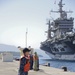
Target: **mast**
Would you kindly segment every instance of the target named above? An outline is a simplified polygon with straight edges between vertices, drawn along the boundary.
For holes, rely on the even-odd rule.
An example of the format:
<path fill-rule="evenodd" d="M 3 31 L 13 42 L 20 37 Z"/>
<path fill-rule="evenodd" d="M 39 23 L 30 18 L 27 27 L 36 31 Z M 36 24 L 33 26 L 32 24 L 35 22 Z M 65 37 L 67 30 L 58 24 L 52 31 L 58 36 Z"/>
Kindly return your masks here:
<path fill-rule="evenodd" d="M 60 18 L 62 18 L 62 14 L 63 10 L 62 8 L 64 7 L 62 6 L 66 4 L 62 4 L 62 0 L 61 0 L 58 5 L 59 5 L 59 8 Z"/>
<path fill-rule="evenodd" d="M 63 7 L 65 4 L 63 4 L 63 0 L 60 0 L 58 6 L 59 6 L 59 10 L 57 11 L 50 10 L 52 11 L 50 12 L 59 13 L 60 13 L 60 19 L 62 19 L 66 16 L 67 19 L 67 13 L 72 13 L 72 11 L 65 11 L 64 12 Z"/>
<path fill-rule="evenodd" d="M 28 29 L 26 29 L 26 48 L 27 46 L 27 39 Z"/>

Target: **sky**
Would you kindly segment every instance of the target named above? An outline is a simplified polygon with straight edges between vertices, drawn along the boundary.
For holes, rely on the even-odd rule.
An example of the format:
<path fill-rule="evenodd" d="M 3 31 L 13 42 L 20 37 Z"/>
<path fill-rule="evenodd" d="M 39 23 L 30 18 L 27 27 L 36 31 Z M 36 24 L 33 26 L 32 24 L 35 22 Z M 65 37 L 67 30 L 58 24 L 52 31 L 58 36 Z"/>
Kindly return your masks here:
<path fill-rule="evenodd" d="M 41 42 L 46 40 L 47 38 L 47 34 L 44 32 L 47 31 L 48 26 L 46 25 L 47 21 L 47 19 L 48 19 L 52 17 L 53 19 L 59 16 L 58 14 L 54 14 L 50 13 L 50 10 L 57 10 L 59 9 L 57 3 L 58 5 L 59 0 L 4 0 L 0 0 L 0 44 L 5 44 L 17 46 L 26 47 L 26 31 L 28 32 L 27 37 L 27 47 L 30 46 L 34 48 L 39 49 L 40 45 Z M 73 12 L 73 13 L 68 15 L 69 17 L 73 16 L 75 19 L 75 8 L 74 10 L 75 4 L 74 5 L 75 1 L 75 0 L 63 0 L 63 4 L 64 3 L 66 4 L 63 9 L 68 10 L 72 10 Z M 55 2 L 56 1 L 56 4 L 54 4 Z"/>

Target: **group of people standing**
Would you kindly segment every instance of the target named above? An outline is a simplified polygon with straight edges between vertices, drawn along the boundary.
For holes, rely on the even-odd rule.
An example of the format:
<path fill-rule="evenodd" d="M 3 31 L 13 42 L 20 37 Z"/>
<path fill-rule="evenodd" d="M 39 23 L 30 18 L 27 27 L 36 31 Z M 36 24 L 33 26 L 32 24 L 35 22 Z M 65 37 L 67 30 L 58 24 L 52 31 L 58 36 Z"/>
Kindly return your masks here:
<path fill-rule="evenodd" d="M 39 70 L 39 59 L 36 52 L 35 53 L 34 55 L 30 54 L 30 52 L 31 50 L 27 48 L 24 48 L 23 51 L 23 55 L 20 60 L 20 63 L 18 75 L 28 75 L 28 71 L 31 70 L 37 70 L 35 71 Z"/>

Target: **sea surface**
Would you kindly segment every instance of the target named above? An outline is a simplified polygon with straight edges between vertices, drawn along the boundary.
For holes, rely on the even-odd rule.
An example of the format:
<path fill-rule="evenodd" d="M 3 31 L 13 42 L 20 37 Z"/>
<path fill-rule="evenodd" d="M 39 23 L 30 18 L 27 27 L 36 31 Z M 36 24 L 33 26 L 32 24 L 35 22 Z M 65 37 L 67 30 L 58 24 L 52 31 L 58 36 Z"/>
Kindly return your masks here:
<path fill-rule="evenodd" d="M 42 65 L 46 63 L 50 63 L 51 68 L 52 67 L 61 69 L 63 67 L 67 67 L 68 71 L 75 72 L 75 60 L 74 62 L 72 61 L 73 62 L 69 61 L 62 61 L 54 60 L 56 61 L 48 60 L 44 60 L 40 59 L 40 64 Z"/>

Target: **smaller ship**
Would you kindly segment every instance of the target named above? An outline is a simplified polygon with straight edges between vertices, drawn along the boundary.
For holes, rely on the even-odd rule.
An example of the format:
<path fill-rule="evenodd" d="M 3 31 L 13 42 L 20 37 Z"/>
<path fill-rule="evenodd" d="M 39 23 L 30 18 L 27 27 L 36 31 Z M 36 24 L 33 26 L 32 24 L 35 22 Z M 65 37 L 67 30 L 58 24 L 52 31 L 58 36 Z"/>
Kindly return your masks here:
<path fill-rule="evenodd" d="M 60 13 L 60 17 L 57 18 L 51 22 L 50 21 L 49 19 L 48 24 L 48 32 L 47 30 L 48 35 L 47 39 L 43 42 L 41 42 L 41 44 L 40 48 L 48 54 L 52 59 L 59 60 L 71 60 L 69 61 L 74 60 L 75 60 L 75 37 L 74 22 L 74 18 L 72 17 L 68 18 L 67 13 L 72 13 L 72 11 L 66 11 L 62 9 L 64 4 L 61 2 L 64 0 L 60 0 L 58 6 L 59 4 L 59 10 L 57 11 L 50 11 L 56 13 Z"/>

